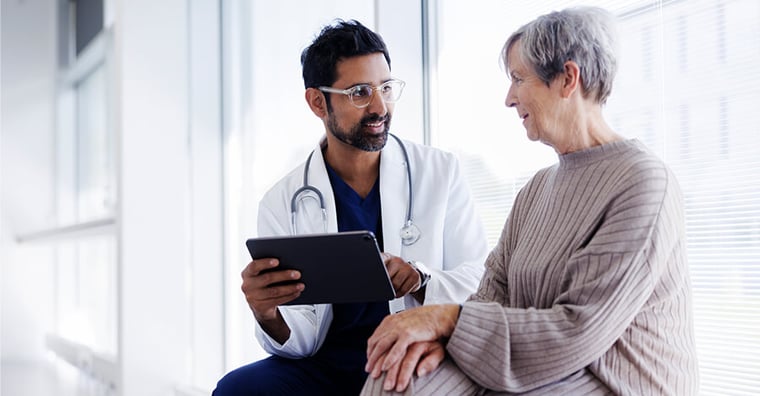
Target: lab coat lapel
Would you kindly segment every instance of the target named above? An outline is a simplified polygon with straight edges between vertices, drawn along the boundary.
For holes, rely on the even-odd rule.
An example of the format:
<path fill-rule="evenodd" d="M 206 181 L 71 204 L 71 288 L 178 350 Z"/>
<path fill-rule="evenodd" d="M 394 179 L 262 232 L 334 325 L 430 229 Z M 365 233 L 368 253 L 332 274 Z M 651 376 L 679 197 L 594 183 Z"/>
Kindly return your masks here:
<path fill-rule="evenodd" d="M 322 194 L 325 202 L 325 207 L 327 211 L 327 232 L 337 232 L 337 219 L 334 195 L 332 189 L 327 172 L 321 147 L 321 143 L 315 151 L 311 161 L 309 172 L 309 183 L 318 189 Z M 309 232 L 316 233 L 324 233 L 321 213 L 319 216 L 315 216 L 310 222 L 312 228 Z"/>
<path fill-rule="evenodd" d="M 406 217 L 406 206 L 408 202 L 407 179 L 406 166 L 403 154 L 397 141 L 389 135 L 386 145 L 381 153 L 380 168 L 380 187 L 384 251 L 396 255 L 401 255 L 402 244 L 400 236 L 400 232 Z"/>

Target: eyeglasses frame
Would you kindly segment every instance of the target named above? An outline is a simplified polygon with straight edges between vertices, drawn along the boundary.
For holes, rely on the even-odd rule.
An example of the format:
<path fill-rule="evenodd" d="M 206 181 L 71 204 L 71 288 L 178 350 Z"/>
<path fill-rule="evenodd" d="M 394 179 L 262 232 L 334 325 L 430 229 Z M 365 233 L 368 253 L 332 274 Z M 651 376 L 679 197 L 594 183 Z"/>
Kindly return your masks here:
<path fill-rule="evenodd" d="M 378 86 L 373 86 L 369 84 L 358 84 L 346 89 L 341 89 L 323 86 L 317 87 L 317 89 L 323 92 L 333 93 L 346 95 L 353 106 L 360 109 L 367 107 L 371 104 L 374 94 L 370 96 L 369 101 L 364 105 L 357 105 L 354 101 L 352 94 L 357 87 L 367 86 L 371 88 L 373 92 L 379 92 L 385 86 L 391 83 L 400 83 L 399 95 L 399 99 L 401 94 L 402 93 L 406 83 L 402 80 L 398 79 L 391 79 Z M 387 100 L 381 95 L 382 100 L 387 103 L 395 103 L 398 99 L 392 100 Z"/>

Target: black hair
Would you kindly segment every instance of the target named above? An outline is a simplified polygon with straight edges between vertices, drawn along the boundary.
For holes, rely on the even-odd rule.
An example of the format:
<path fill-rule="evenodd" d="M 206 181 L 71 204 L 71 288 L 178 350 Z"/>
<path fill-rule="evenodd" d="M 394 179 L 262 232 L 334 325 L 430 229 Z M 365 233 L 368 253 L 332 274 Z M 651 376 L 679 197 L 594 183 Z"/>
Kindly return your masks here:
<path fill-rule="evenodd" d="M 377 53 L 383 53 L 390 69 L 391 62 L 387 48 L 381 36 L 367 28 L 356 20 L 343 21 L 339 19 L 332 25 L 325 26 L 311 44 L 302 51 L 301 58 L 302 72 L 305 88 L 316 88 L 322 86 L 330 86 L 337 80 L 336 69 L 337 63 L 346 58 Z"/>

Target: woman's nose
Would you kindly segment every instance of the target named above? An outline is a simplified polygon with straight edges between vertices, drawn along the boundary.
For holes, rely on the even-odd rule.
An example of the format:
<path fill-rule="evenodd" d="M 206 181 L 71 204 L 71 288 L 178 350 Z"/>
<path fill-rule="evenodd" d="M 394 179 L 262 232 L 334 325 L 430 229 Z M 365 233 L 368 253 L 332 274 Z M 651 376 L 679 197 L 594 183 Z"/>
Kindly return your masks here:
<path fill-rule="evenodd" d="M 513 89 L 514 85 L 510 85 L 510 86 L 505 99 L 505 106 L 508 107 L 515 107 L 517 104 L 517 99 Z"/>

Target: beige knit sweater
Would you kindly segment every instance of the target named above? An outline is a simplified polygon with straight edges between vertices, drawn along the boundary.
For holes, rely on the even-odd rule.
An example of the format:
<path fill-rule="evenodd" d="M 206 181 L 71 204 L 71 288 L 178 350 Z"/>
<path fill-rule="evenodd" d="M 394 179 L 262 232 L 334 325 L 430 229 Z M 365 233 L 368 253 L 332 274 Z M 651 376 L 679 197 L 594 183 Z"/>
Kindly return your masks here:
<path fill-rule="evenodd" d="M 446 347 L 457 367 L 483 389 L 515 393 L 560 394 L 690 395 L 698 392 L 698 373 L 693 330 L 691 292 L 686 257 L 682 195 L 673 174 L 637 140 L 616 142 L 560 156 L 558 164 L 538 172 L 519 193 L 499 241 L 486 261 L 486 272 L 478 290 L 463 307 L 457 326 Z"/>

